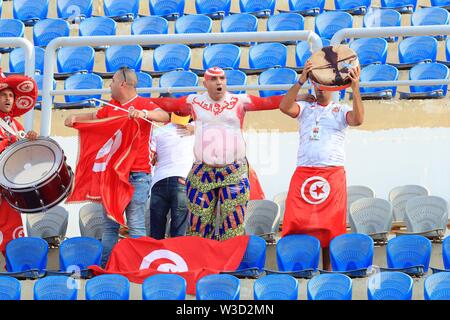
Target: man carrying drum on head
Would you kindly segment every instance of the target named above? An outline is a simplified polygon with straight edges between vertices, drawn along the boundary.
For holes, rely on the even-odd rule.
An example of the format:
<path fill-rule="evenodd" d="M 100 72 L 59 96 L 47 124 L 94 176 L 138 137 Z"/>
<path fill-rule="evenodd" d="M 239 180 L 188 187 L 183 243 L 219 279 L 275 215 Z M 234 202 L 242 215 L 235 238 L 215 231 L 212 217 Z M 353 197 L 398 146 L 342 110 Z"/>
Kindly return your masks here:
<path fill-rule="evenodd" d="M 37 84 L 33 79 L 25 76 L 18 75 L 6 77 L 0 69 L 0 154 L 8 147 L 20 139 L 26 139 L 35 140 L 38 136 L 37 132 L 31 131 L 25 134 L 24 128 L 19 121 L 14 118 L 27 112 L 35 106 L 38 93 Z M 8 241 L 19 236 L 23 236 L 23 228 L 20 213 L 15 210 L 9 205 L 7 201 L 0 196 L 0 228 L 1 236 L 0 250 L 4 253 L 5 247 Z"/>
<path fill-rule="evenodd" d="M 320 84 L 313 82 L 317 101 L 311 103 L 300 101 L 295 101 L 298 93 L 303 84 L 307 81 L 314 67 L 312 62 L 308 60 L 297 83 L 293 85 L 283 99 L 280 105 L 280 111 L 298 120 L 300 141 L 298 153 L 297 168 L 291 180 L 285 208 L 285 214 L 283 223 L 282 236 L 290 234 L 306 234 L 314 236 L 320 240 L 323 251 L 323 268 L 330 271 L 329 244 L 334 237 L 346 233 L 346 179 L 344 167 L 345 156 L 344 152 L 345 132 L 348 126 L 358 126 L 362 124 L 364 119 L 364 110 L 359 89 L 360 65 L 348 70 L 348 79 L 351 84 L 353 95 L 353 108 L 332 101 L 332 91 L 327 91 L 320 89 Z"/>

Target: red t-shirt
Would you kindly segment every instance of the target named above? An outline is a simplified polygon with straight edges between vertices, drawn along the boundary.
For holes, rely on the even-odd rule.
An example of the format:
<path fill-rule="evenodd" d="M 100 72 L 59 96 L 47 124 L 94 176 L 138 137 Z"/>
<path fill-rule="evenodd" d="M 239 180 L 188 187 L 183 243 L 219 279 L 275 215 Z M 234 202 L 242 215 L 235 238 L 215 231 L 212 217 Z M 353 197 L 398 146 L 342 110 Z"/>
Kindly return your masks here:
<path fill-rule="evenodd" d="M 138 120 L 140 125 L 139 152 L 135 161 L 131 169 L 132 172 L 144 172 L 149 173 L 151 172 L 150 159 L 150 148 L 152 124 L 140 118 Z M 158 106 L 149 99 L 138 96 L 121 105 L 118 101 L 112 100 L 109 103 L 120 107 L 124 109 L 127 109 L 132 106 L 139 111 L 144 109 L 150 111 L 159 108 Z M 113 107 L 106 105 L 97 111 L 96 117 L 99 119 L 123 115 L 128 113 L 119 109 L 115 110 Z"/>
<path fill-rule="evenodd" d="M 14 143 L 18 140 L 17 137 L 12 135 L 1 127 L 0 128 L 0 153 L 2 153 L 3 152 L 5 148 Z M 23 130 L 24 130 L 24 128 L 20 123 L 19 121 L 11 117 L 10 118 L 11 122 L 9 126 L 16 132 Z M 3 113 L 0 113 L 0 118 L 1 118 L 6 121 L 6 117 L 8 116 Z"/>

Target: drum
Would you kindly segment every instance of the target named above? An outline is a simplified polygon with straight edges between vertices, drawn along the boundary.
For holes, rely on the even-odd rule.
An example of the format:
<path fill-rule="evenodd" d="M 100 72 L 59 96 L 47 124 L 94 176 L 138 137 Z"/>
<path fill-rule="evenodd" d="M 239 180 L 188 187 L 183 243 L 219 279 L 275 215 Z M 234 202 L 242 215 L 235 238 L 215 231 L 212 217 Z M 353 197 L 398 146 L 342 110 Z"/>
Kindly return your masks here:
<path fill-rule="evenodd" d="M 327 46 L 316 52 L 312 55 L 310 59 L 313 64 L 313 68 L 309 75 L 310 80 L 321 90 L 332 91 L 337 91 L 345 89 L 351 85 L 351 79 L 348 77 L 350 69 L 359 65 L 359 61 L 356 53 L 346 45 L 340 45 L 338 46 Z"/>
<path fill-rule="evenodd" d="M 30 214 L 44 212 L 63 201 L 71 190 L 73 179 L 73 173 L 70 167 L 66 163 L 66 158 L 63 151 L 56 141 L 49 138 L 39 138 L 33 141 L 27 140 L 21 140 L 6 148 L 0 156 L 0 187 L 2 195 L 12 207 L 22 213 L 26 213 Z"/>

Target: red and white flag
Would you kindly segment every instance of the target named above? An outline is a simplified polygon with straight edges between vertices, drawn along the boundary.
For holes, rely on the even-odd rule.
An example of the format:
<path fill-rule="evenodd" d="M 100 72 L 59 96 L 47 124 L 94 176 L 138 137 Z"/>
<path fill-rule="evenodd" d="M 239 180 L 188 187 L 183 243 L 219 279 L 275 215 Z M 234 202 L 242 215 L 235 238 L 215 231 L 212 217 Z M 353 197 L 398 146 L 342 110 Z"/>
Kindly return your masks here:
<path fill-rule="evenodd" d="M 79 131 L 79 153 L 75 176 L 74 186 L 66 202 L 95 201 L 102 201 L 103 205 L 110 216 L 120 224 L 124 225 L 123 212 L 131 200 L 134 190 L 133 186 L 129 182 L 129 174 L 138 152 L 139 134 L 139 123 L 135 120 L 131 120 L 126 116 L 110 118 L 98 120 L 76 122 L 73 127 Z"/>
<path fill-rule="evenodd" d="M 24 231 L 22 223 L 21 215 L 17 210 L 13 209 L 5 199 L 0 196 L 0 250 L 4 256 L 7 243 L 12 240 L 24 236 Z"/>
<path fill-rule="evenodd" d="M 237 236 L 228 240 L 220 241 L 193 236 L 184 236 L 157 240 L 149 237 L 129 238 L 122 240 L 114 246 L 105 269 L 95 266 L 88 267 L 97 275 L 106 273 L 123 275 L 133 282 L 142 283 L 149 276 L 162 273 L 177 273 L 187 281 L 187 294 L 195 294 L 195 287 L 198 280 L 204 276 L 211 274 L 216 274 L 222 271 L 235 271 L 240 264 L 246 250 L 249 238 L 248 236 Z"/>

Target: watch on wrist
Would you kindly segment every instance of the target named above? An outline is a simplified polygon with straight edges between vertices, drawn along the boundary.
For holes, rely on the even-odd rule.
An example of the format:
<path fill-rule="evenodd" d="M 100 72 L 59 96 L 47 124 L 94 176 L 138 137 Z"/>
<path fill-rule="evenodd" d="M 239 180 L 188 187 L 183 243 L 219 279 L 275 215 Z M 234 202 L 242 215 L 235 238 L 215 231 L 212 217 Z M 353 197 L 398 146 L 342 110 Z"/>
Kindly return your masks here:
<path fill-rule="evenodd" d="M 147 119 L 148 115 L 148 114 L 147 110 L 144 109 L 142 110 L 144 114 L 144 119 Z"/>

